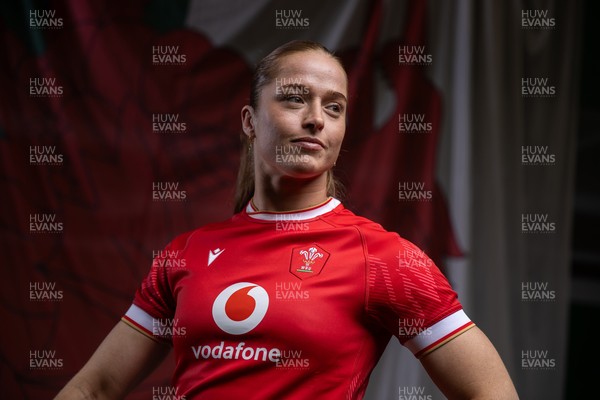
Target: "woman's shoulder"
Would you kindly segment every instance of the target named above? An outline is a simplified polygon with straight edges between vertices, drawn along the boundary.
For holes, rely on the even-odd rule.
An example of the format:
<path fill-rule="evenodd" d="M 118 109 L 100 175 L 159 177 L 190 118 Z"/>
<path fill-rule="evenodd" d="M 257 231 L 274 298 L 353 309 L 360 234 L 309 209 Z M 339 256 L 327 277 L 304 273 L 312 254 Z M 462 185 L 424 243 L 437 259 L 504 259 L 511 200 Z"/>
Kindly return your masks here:
<path fill-rule="evenodd" d="M 342 208 L 337 212 L 336 217 L 336 224 L 342 226 L 354 226 L 365 233 L 378 234 L 395 234 L 395 232 L 390 232 L 385 229 L 381 224 L 370 219 L 356 214 L 352 211 L 346 208 Z"/>
<path fill-rule="evenodd" d="M 365 239 L 367 243 L 382 245 L 389 247 L 414 250 L 419 248 L 416 245 L 396 231 L 391 231 L 384 228 L 381 224 L 370 219 L 356 214 L 352 211 L 346 208 L 344 208 L 338 212 L 336 222 L 338 226 L 353 226 L 358 230 Z"/>
<path fill-rule="evenodd" d="M 395 263 L 401 266 L 413 266 L 426 267 L 434 265 L 433 262 L 421 248 L 395 231 L 388 231 L 382 225 L 367 218 L 359 216 L 348 210 L 343 210 L 343 216 L 340 212 L 340 219 L 345 219 L 345 224 L 355 226 L 360 233 L 368 253 L 372 257 L 380 262 L 384 262 L 391 266 Z"/>

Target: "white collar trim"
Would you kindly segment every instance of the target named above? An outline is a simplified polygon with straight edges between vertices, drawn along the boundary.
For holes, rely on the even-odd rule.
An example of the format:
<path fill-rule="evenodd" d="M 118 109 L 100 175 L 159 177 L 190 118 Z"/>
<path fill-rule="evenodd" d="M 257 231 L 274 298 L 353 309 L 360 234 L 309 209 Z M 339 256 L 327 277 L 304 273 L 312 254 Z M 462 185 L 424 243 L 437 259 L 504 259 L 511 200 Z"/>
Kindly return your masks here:
<path fill-rule="evenodd" d="M 251 218 L 266 221 L 279 221 L 302 220 L 306 220 L 318 217 L 335 209 L 341 202 L 331 196 L 326 202 L 310 208 L 287 212 L 254 211 L 251 200 L 246 207 L 245 211 Z"/>

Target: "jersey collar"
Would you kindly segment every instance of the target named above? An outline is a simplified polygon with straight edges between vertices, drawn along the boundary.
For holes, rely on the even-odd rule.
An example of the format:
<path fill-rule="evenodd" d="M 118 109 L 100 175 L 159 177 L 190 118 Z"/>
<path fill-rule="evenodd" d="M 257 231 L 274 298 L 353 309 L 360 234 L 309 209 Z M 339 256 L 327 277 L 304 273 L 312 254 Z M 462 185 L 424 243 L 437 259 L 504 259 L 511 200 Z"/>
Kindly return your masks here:
<path fill-rule="evenodd" d="M 330 197 L 324 202 L 309 208 L 291 211 L 283 212 L 259 211 L 254 208 L 252 200 L 248 203 L 245 210 L 248 216 L 254 219 L 267 221 L 294 220 L 306 220 L 318 217 L 336 208 L 341 202 L 333 197 Z"/>

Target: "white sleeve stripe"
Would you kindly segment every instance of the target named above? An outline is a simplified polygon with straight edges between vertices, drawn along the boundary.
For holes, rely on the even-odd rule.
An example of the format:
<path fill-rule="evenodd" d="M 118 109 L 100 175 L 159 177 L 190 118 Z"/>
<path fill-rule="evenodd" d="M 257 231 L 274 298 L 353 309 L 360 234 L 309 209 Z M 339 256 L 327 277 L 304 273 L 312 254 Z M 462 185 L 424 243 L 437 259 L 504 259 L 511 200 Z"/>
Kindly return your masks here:
<path fill-rule="evenodd" d="M 156 319 L 150 315 L 142 309 L 134 304 L 133 303 L 125 314 L 126 318 L 127 317 L 137 324 L 141 327 L 148 331 L 149 334 L 152 335 L 153 329 L 153 321 Z"/>
<path fill-rule="evenodd" d="M 404 346 L 408 348 L 415 355 L 418 353 L 443 339 L 450 334 L 469 324 L 471 321 L 462 309 L 461 309 L 439 321 L 427 329 L 424 330 L 414 337 L 405 342 Z"/>

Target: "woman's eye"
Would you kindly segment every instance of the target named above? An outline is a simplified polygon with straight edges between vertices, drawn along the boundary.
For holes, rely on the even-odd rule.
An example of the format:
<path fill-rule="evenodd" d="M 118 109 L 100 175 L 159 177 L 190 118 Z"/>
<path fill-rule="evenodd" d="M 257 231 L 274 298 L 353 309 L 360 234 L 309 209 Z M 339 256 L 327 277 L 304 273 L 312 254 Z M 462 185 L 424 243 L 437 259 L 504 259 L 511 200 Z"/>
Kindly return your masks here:
<path fill-rule="evenodd" d="M 298 103 L 302 103 L 303 101 L 302 97 L 298 95 L 289 95 L 287 96 L 286 96 L 285 100 L 291 102 Z"/>
<path fill-rule="evenodd" d="M 342 109 L 341 105 L 335 103 L 327 106 L 327 108 L 336 113 L 341 113 L 343 109 Z"/>

